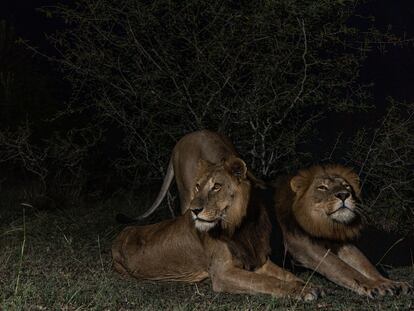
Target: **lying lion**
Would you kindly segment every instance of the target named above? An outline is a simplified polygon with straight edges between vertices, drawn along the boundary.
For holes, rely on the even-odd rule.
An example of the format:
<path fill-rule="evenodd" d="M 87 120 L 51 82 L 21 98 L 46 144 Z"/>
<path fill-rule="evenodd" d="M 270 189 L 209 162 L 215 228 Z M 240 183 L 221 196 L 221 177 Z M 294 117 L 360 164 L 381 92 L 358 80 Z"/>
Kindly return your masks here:
<path fill-rule="evenodd" d="M 318 296 L 320 291 L 305 284 L 292 274 L 275 265 L 268 259 L 270 251 L 269 238 L 271 227 L 267 212 L 267 208 L 263 201 L 263 190 L 252 186 L 247 177 L 246 165 L 241 159 L 232 156 L 218 164 L 211 164 L 203 160 L 199 160 L 191 201 L 184 215 L 152 225 L 142 226 L 131 226 L 124 229 L 115 240 L 112 247 L 112 253 L 115 270 L 125 276 L 132 276 L 140 279 L 197 282 L 210 277 L 214 291 L 234 293 L 259 293 L 270 294 L 276 297 L 292 297 L 305 300 L 315 300 Z"/>
<path fill-rule="evenodd" d="M 286 249 L 299 263 L 308 268 L 313 269 L 337 284 L 352 290 L 361 295 L 366 295 L 372 298 L 379 295 L 402 293 L 410 292 L 410 286 L 406 283 L 393 281 L 383 277 L 362 253 L 352 243 L 353 239 L 357 237 L 363 225 L 359 207 L 360 197 L 359 177 L 350 169 L 339 165 L 328 165 L 326 166 L 316 166 L 301 171 L 295 176 L 280 179 L 275 185 L 276 193 L 275 200 L 277 217 L 282 230 Z"/>

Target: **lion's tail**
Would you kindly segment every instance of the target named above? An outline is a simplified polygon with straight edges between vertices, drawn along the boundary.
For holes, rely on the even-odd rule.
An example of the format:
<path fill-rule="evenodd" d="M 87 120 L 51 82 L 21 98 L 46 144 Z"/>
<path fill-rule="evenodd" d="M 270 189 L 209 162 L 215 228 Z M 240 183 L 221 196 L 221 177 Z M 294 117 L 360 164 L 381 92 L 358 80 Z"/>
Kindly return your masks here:
<path fill-rule="evenodd" d="M 164 178 L 163 183 L 156 199 L 152 205 L 145 213 L 141 215 L 136 218 L 131 218 L 123 214 L 119 214 L 116 216 L 116 220 L 121 223 L 131 223 L 138 222 L 143 219 L 146 218 L 154 212 L 158 207 L 164 198 L 167 192 L 174 177 L 174 172 L 172 158 L 171 158 L 168 166 L 166 175 Z"/>

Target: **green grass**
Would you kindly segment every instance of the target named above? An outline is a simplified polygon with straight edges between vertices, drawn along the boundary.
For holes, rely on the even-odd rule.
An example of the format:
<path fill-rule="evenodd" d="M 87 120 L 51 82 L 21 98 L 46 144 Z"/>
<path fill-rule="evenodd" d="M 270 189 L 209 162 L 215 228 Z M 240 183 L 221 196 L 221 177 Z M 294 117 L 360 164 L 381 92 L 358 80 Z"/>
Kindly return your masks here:
<path fill-rule="evenodd" d="M 277 299 L 263 295 L 258 296 L 225 294 L 213 292 L 209 281 L 198 284 L 144 282 L 133 279 L 123 279 L 112 270 L 110 250 L 112 240 L 122 227 L 114 221 L 115 214 L 122 211 L 132 214 L 138 214 L 136 208 L 126 200 L 117 198 L 101 204 L 89 204 L 81 207 L 75 206 L 59 210 L 37 210 L 26 207 L 24 215 L 18 200 L 7 200 L 0 203 L 0 310 L 199 310 L 376 310 L 414 310 L 414 300 L 412 296 L 388 297 L 375 300 L 370 300 L 338 287 L 318 276 L 313 276 L 311 282 L 322 286 L 328 289 L 327 296 L 312 303 L 303 303 L 285 299 Z M 413 282 L 414 267 L 407 267 L 389 271 L 392 278 Z M 149 206 L 150 199 L 143 199 L 140 206 Z M 163 217 L 168 217 L 168 209 L 164 206 Z M 300 275 L 304 279 L 309 278 L 310 272 Z"/>

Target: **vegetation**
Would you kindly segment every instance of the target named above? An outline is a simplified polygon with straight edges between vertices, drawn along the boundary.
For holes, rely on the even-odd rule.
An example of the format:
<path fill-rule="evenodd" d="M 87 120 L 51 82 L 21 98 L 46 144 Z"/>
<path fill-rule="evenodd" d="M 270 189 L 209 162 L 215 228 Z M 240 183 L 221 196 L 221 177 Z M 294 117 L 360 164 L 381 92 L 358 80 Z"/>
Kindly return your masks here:
<path fill-rule="evenodd" d="M 86 193 L 93 193 L 100 199 L 120 189 L 134 190 L 147 183 L 158 183 L 163 176 L 171 150 L 177 140 L 188 132 L 204 128 L 222 132 L 230 137 L 243 157 L 259 177 L 271 180 L 277 176 L 317 162 L 337 162 L 355 167 L 363 182 L 367 216 L 384 228 L 408 232 L 413 226 L 413 135 L 412 106 L 390 100 L 387 107 L 376 107 L 370 96 L 370 85 L 364 85 L 359 78 L 360 69 L 371 50 L 401 42 L 390 33 L 381 33 L 373 28 L 374 20 L 356 14 L 359 1 L 263 1 L 257 2 L 189 1 L 140 1 L 82 0 L 73 5 L 65 5 L 44 9 L 45 16 L 63 19 L 67 27 L 48 37 L 57 52 L 47 58 L 59 69 L 72 89 L 71 96 L 63 100 L 53 95 L 54 84 L 30 62 L 30 51 L 40 54 L 36 49 L 15 36 L 11 27 L 1 23 L 0 61 L 0 167 L 9 181 L 19 175 L 29 189 L 24 198 L 33 203 L 42 198 L 60 206 L 80 202 Z M 345 114 L 349 122 L 339 121 Z"/>
<path fill-rule="evenodd" d="M 148 190 L 148 194 L 130 206 L 124 195 L 103 203 L 62 209 L 46 210 L 39 210 L 19 205 L 19 194 L 9 190 L 0 203 L 0 208 L 8 212 L 3 214 L 0 223 L 0 309 L 5 310 L 411 310 L 414 306 L 414 298 L 408 295 L 397 297 L 387 297 L 376 300 L 370 300 L 338 287 L 315 274 L 309 272 L 300 274 L 301 277 L 328 289 L 327 296 L 311 303 L 305 303 L 284 299 L 276 299 L 268 296 L 234 295 L 213 292 L 209 281 L 198 284 L 144 282 L 133 279 L 123 279 L 112 270 L 110 251 L 111 241 L 122 228 L 114 220 L 114 215 L 122 209 L 129 213 L 134 213 L 137 206 L 148 206 L 156 192 Z M 392 278 L 409 281 L 413 285 L 414 266 L 388 270 Z"/>
<path fill-rule="evenodd" d="M 401 43 L 398 38 L 373 28 L 373 19 L 357 15 L 359 0 L 253 1 L 188 1 L 80 0 L 75 3 L 42 10 L 46 16 L 61 19 L 67 26 L 48 37 L 56 53 L 46 55 L 18 37 L 10 25 L 0 23 L 0 310 L 47 310 L 145 310 L 162 309 L 241 310 L 309 310 L 408 310 L 414 308 L 413 297 L 407 296 L 371 301 L 339 288 L 318 276 L 308 273 L 301 276 L 330 289 L 327 297 L 310 305 L 263 296 L 215 294 L 208 281 L 198 285 L 162 284 L 120 279 L 111 269 L 110 244 L 121 228 L 114 220 L 114 214 L 123 211 L 134 216 L 147 209 L 155 195 L 166 168 L 171 149 L 179 138 L 191 131 L 206 128 L 227 134 L 258 176 L 271 181 L 277 176 L 317 162 L 337 162 L 354 167 L 361 177 L 367 222 L 404 235 L 414 229 L 414 130 L 413 105 L 389 100 L 385 108 L 377 105 L 371 99 L 370 86 L 361 82 L 360 71 L 369 53 L 374 49 Z M 389 271 L 392 277 L 413 281 L 414 266 Z M 170 216 L 167 208 L 161 208 L 153 222 Z M 148 183 L 156 188 L 141 188 Z M 58 82 L 61 75 L 67 84 Z"/>
<path fill-rule="evenodd" d="M 373 30 L 370 19 L 364 19 L 364 29 L 356 21 L 355 11 L 358 1 L 262 1 L 258 2 L 186 1 L 80 0 L 74 5 L 45 9 L 46 15 L 64 19 L 68 27 L 50 36 L 50 41 L 56 48 L 55 56 L 48 57 L 61 71 L 72 90 L 71 97 L 63 100 L 55 94 L 53 79 L 39 69 L 39 56 L 31 59 L 34 48 L 18 39 L 10 26 L 0 22 L 0 231 L 0 309 L 100 309 L 130 310 L 135 309 L 207 309 L 218 310 L 241 309 L 277 309 L 306 310 L 310 305 L 260 296 L 214 294 L 208 282 L 199 285 L 159 284 L 121 279 L 111 271 L 110 243 L 121 228 L 114 221 L 114 215 L 122 210 L 134 215 L 146 209 L 155 195 L 152 190 L 147 197 L 135 190 L 149 183 L 159 185 L 174 143 L 187 132 L 207 128 L 225 133 L 234 142 L 242 156 L 258 176 L 270 180 L 281 174 L 318 162 L 337 162 L 354 167 L 361 177 L 366 214 L 371 224 L 406 235 L 414 227 L 414 129 L 413 106 L 390 99 L 386 107 L 376 107 L 371 99 L 369 86 L 361 83 L 359 72 L 368 54 L 377 44 L 398 43 L 396 37 Z M 327 285 L 332 289 L 328 296 L 312 305 L 316 308 L 334 310 L 397 310 L 414 308 L 412 297 L 386 298 L 376 301 L 368 301 L 313 275 L 312 283 Z M 391 276 L 412 281 L 413 267 L 390 270 Z M 352 124 L 333 130 L 331 126 L 344 114 Z M 159 218 L 171 217 L 165 207 Z"/>
<path fill-rule="evenodd" d="M 225 133 L 231 137 L 243 156 L 259 175 L 271 178 L 287 169 L 307 164 L 313 158 L 304 146 L 316 143 L 317 123 L 333 111 L 357 112 L 368 108 L 369 89 L 358 81 L 360 67 L 375 39 L 390 40 L 374 30 L 362 31 L 346 23 L 355 9 L 355 1 L 270 1 L 237 3 L 218 1 L 196 1 L 188 2 L 159 0 L 151 3 L 126 0 L 121 2 L 84 0 L 76 6 L 62 6 L 47 11 L 49 15 L 63 17 L 68 23 L 68 29 L 51 37 L 51 41 L 63 54 L 58 60 L 74 90 L 74 95 L 68 108 L 70 113 L 88 116 L 87 123 L 79 122 L 78 129 L 88 136 L 98 136 L 118 152 L 113 158 L 114 166 L 128 177 L 139 176 L 139 180 L 162 176 L 172 146 L 185 133 L 206 127 Z"/>

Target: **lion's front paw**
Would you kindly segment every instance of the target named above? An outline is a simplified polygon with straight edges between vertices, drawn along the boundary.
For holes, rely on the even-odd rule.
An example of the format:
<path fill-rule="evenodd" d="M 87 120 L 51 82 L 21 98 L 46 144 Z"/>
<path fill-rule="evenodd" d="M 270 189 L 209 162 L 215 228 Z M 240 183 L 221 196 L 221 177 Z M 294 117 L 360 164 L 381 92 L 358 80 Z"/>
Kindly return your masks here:
<path fill-rule="evenodd" d="M 385 286 L 391 290 L 393 294 L 406 294 L 411 293 L 413 292 L 413 288 L 406 282 L 402 282 L 387 280 L 387 282 L 382 286 Z"/>
<path fill-rule="evenodd" d="M 370 283 L 361 285 L 358 291 L 361 295 L 365 295 L 371 298 L 376 298 L 381 296 L 390 295 L 397 295 L 401 293 L 407 294 L 412 291 L 412 287 L 408 283 L 404 282 L 399 282 L 388 280 L 383 280 L 379 281 L 373 281 Z"/>

